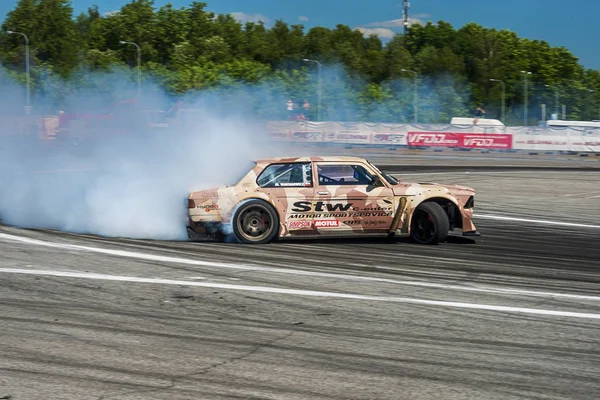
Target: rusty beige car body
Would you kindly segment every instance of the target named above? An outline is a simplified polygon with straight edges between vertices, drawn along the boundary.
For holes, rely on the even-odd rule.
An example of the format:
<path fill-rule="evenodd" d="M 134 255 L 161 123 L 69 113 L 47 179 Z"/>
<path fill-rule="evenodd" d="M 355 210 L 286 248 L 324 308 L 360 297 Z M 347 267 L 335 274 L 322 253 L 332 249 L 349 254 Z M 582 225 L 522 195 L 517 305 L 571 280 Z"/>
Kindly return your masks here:
<path fill-rule="evenodd" d="M 472 222 L 475 191 L 468 187 L 430 183 L 412 183 L 398 180 L 383 172 L 363 158 L 351 157 L 299 157 L 295 158 L 277 158 L 256 160 L 253 168 L 235 185 L 191 192 L 188 197 L 188 227 L 198 233 L 212 233 L 223 238 L 228 232 L 244 243 L 265 243 L 276 238 L 323 236 L 410 234 L 417 242 L 434 244 L 445 239 L 449 230 L 461 229 L 464 236 L 480 236 Z M 431 240 L 418 237 L 414 230 L 428 233 L 436 227 L 437 231 Z M 289 175 L 297 172 L 296 181 L 290 182 Z M 253 213 L 246 210 L 249 204 L 256 206 Z M 344 175 L 350 168 L 354 171 L 354 176 Z M 330 178 L 325 172 L 336 175 L 336 179 Z M 439 226 L 431 228 L 432 219 Z M 428 229 L 423 228 L 418 222 L 428 225 Z M 447 218 L 442 217 L 440 209 Z"/>

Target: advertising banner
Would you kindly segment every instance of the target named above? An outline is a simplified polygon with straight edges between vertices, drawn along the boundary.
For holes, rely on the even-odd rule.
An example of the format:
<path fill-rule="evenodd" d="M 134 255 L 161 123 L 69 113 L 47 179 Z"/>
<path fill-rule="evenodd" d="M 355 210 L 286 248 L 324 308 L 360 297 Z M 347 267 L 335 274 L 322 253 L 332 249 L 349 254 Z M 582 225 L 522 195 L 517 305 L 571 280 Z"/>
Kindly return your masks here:
<path fill-rule="evenodd" d="M 407 139 L 408 146 L 425 147 L 429 147 L 433 146 L 438 147 L 461 147 L 461 134 L 457 133 L 441 132 L 408 132 Z"/>
<path fill-rule="evenodd" d="M 443 132 L 408 132 L 408 145 L 419 147 L 439 147 L 462 148 L 497 149 L 512 149 L 512 135 L 496 134 L 475 134 L 465 133 Z"/>
<path fill-rule="evenodd" d="M 314 142 L 321 142 L 325 139 L 322 131 L 292 131 L 289 138 L 293 141 Z"/>
<path fill-rule="evenodd" d="M 337 131 L 329 132 L 327 135 L 327 141 L 336 142 L 346 143 L 365 144 L 369 144 L 371 141 L 371 136 L 370 132 L 364 132 L 356 130 L 339 130 Z"/>
<path fill-rule="evenodd" d="M 465 148 L 472 148 L 495 149 L 512 149 L 512 135 L 498 134 L 464 134 L 460 136 L 462 142 L 460 147 Z"/>
<path fill-rule="evenodd" d="M 384 133 L 373 133 L 373 141 L 372 139 L 373 144 L 392 145 L 396 145 L 407 146 L 407 135 L 404 133 L 398 133 L 394 132 L 390 133 Z"/>

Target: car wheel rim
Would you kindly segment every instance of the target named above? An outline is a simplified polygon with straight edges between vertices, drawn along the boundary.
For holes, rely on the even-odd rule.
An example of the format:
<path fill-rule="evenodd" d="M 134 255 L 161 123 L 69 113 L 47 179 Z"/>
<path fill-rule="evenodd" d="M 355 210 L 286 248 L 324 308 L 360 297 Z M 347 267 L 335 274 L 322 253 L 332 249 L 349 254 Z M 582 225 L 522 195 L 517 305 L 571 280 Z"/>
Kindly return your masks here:
<path fill-rule="evenodd" d="M 418 241 L 427 242 L 433 239 L 436 232 L 436 228 L 432 216 L 428 213 L 422 210 L 415 211 L 413 227 L 412 229 L 413 235 Z"/>
<path fill-rule="evenodd" d="M 238 227 L 241 234 L 247 239 L 253 241 L 259 241 L 269 236 L 273 229 L 273 226 L 270 214 L 266 208 L 258 206 L 254 206 L 242 212 L 238 220 Z"/>

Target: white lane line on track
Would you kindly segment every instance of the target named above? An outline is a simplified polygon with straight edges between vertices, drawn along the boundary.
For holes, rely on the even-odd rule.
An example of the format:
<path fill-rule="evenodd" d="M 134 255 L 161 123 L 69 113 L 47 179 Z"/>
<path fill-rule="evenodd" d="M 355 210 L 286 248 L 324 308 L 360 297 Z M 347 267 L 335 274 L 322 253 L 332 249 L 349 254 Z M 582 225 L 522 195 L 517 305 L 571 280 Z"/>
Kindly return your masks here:
<path fill-rule="evenodd" d="M 600 191 L 592 191 L 594 192 L 575 193 L 568 194 L 564 195 L 558 196 L 559 198 L 576 197 L 586 196 L 599 194 L 600 192 Z"/>
<path fill-rule="evenodd" d="M 430 172 L 408 173 L 396 173 L 390 174 L 396 177 L 409 176 L 432 175 L 485 175 L 508 174 L 519 174 L 536 172 L 531 170 L 509 171 L 501 171 L 503 170 L 495 171 L 470 171 L 467 169 L 463 170 L 457 170 L 453 172 Z"/>
<path fill-rule="evenodd" d="M 16 269 L 6 268 L 0 268 L 0 273 L 24 274 L 28 275 L 62 277 L 70 278 L 125 282 L 203 287 L 256 292 L 316 297 L 336 298 L 343 299 L 401 303 L 468 309 L 525 314 L 531 314 L 548 316 L 593 319 L 600 319 L 600 314 L 528 308 L 457 302 L 386 296 L 377 296 L 343 293 L 290 289 L 271 287 L 225 284 L 154 278 L 147 278 L 90 273 Z"/>
<path fill-rule="evenodd" d="M 564 222 L 558 221 L 543 220 L 524 218 L 513 217 L 494 215 L 480 214 L 474 213 L 474 219 L 480 218 L 484 219 L 501 220 L 505 221 L 524 222 L 536 224 L 549 225 L 571 227 L 600 229 L 600 225 L 596 225 Z"/>
<path fill-rule="evenodd" d="M 0 239 L 19 242 L 27 244 L 69 250 L 93 252 L 103 254 L 122 257 L 153 261 L 227 269 L 233 269 L 303 276 L 310 276 L 352 281 L 376 282 L 399 285 L 448 290 L 502 294 L 510 294 L 527 296 L 570 299 L 577 300 L 600 301 L 600 296 L 579 295 L 566 293 L 533 291 L 477 286 L 468 286 L 416 281 L 405 281 L 390 279 L 356 275 L 340 274 L 310 271 L 287 268 L 264 267 L 256 265 L 249 265 L 196 260 L 126 251 L 48 242 L 19 236 L 0 233 Z M 424 256 L 426 258 L 436 258 Z"/>

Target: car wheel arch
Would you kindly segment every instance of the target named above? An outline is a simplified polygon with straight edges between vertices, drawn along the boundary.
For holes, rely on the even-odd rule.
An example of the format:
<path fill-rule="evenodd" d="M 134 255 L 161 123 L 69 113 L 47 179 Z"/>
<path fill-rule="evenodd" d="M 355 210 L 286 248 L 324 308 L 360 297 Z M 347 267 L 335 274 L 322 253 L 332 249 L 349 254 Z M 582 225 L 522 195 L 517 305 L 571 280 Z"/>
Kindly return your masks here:
<path fill-rule="evenodd" d="M 462 219 L 460 209 L 458 202 L 455 198 L 443 196 L 433 196 L 423 200 L 415 205 L 411 206 L 411 211 L 406 221 L 405 225 L 407 234 L 409 232 L 415 210 L 422 204 L 428 202 L 433 202 L 439 204 L 446 212 L 448 216 L 451 227 L 451 229 L 456 228 L 462 228 Z"/>

